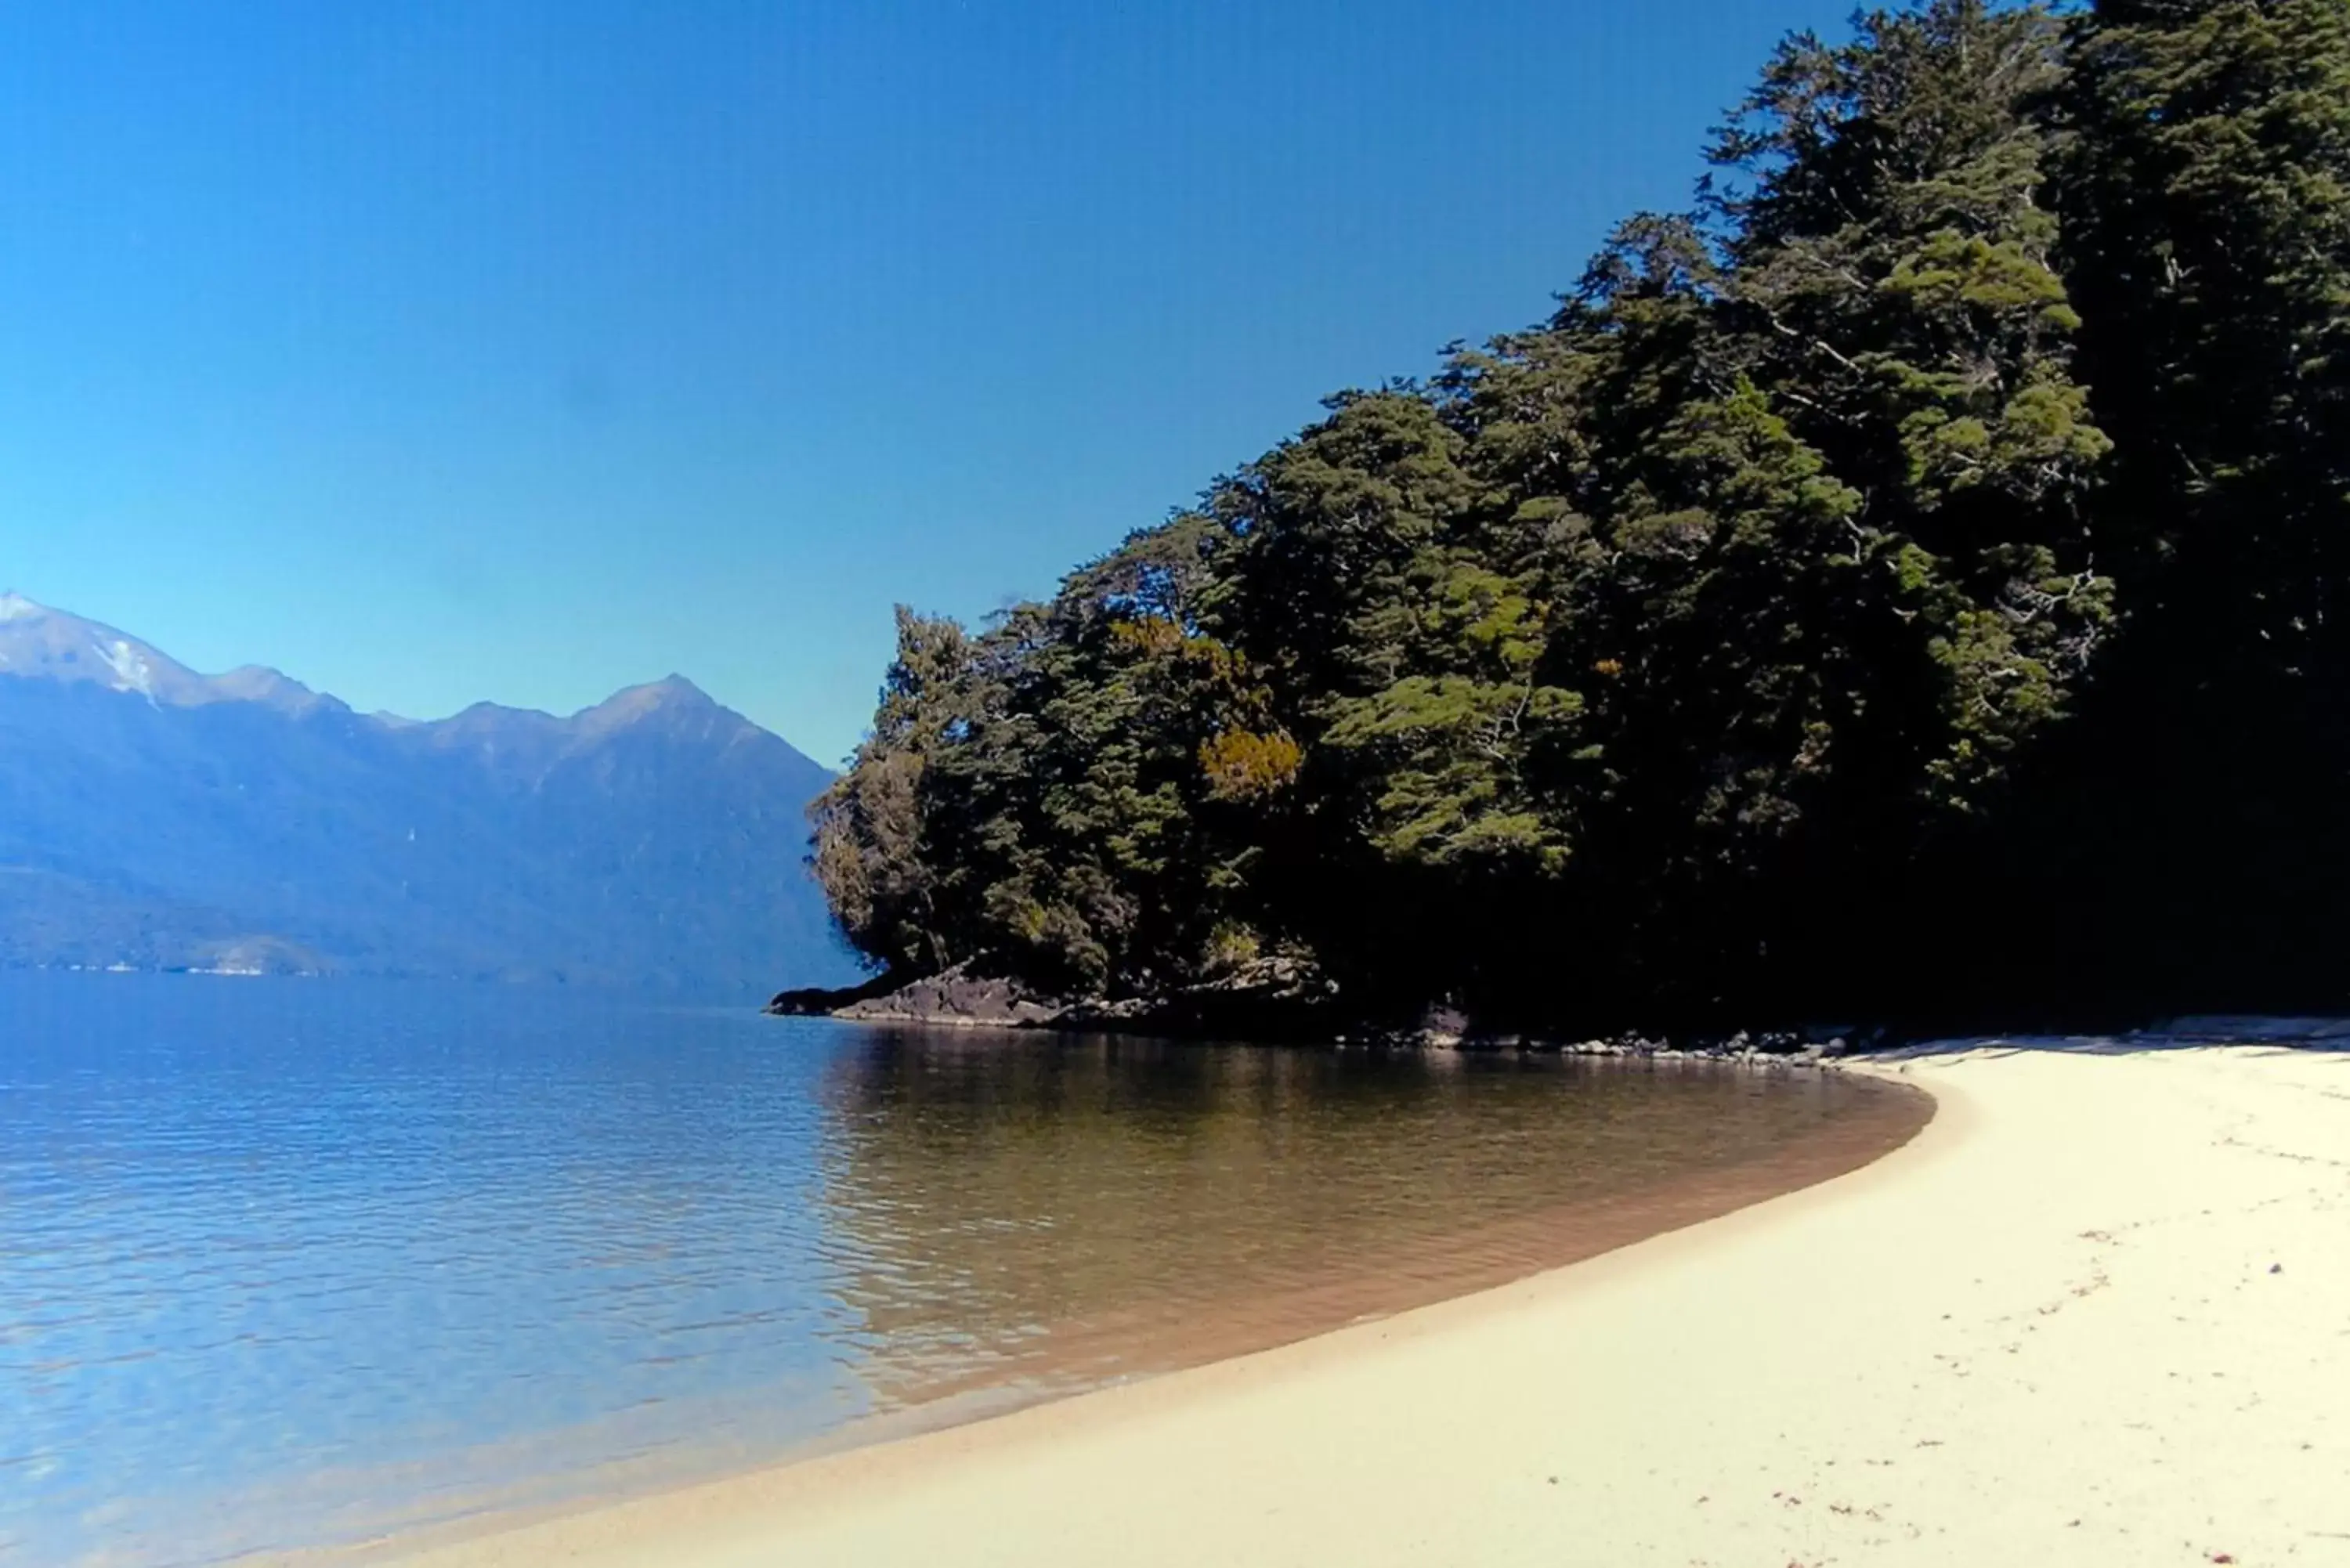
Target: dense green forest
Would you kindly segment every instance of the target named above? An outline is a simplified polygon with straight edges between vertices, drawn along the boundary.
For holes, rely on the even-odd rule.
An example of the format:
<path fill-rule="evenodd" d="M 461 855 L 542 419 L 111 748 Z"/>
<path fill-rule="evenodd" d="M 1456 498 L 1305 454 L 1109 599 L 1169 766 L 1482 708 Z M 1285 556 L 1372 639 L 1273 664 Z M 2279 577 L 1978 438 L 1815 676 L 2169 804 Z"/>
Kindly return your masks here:
<path fill-rule="evenodd" d="M 1366 1014 L 1449 1003 L 1494 1024 L 1586 1026 L 2340 1005 L 2350 991 L 2350 0 L 2113 0 L 2075 9 L 1934 1 L 1857 16 L 1847 38 L 1789 37 L 1711 140 L 1692 211 L 1627 220 L 1544 324 L 1448 352 L 1432 377 L 1332 397 L 1322 420 L 983 630 L 906 611 L 870 737 L 815 812 L 816 871 L 855 945 L 902 975 L 973 960 L 1066 994 L 1152 995 L 1286 954 L 1313 964 Z"/>

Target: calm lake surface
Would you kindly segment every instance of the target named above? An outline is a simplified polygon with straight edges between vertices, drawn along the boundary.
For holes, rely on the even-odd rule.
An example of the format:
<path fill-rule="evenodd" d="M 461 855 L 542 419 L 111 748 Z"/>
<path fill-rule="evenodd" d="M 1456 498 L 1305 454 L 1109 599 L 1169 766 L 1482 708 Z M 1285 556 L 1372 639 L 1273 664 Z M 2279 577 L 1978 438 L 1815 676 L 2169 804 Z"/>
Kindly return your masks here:
<path fill-rule="evenodd" d="M 0 1563 L 176 1563 L 338 1542 L 696 1478 L 1255 1347 L 1511 1278 L 1859 1164 L 1913 1131 L 1924 1114 L 1916 1096 L 1835 1075 L 1762 1075 L 1522 1056 L 1385 1055 L 1022 1035 L 899 1033 L 534 990 L 180 976 L 0 975 Z"/>

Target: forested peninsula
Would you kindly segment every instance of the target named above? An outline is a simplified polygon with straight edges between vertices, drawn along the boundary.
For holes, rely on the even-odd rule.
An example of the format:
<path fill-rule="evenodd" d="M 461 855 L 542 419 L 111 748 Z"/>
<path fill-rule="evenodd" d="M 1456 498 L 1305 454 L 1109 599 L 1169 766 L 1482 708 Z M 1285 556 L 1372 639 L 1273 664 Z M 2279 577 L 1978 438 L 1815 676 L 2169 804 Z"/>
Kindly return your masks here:
<path fill-rule="evenodd" d="M 1331 397 L 1326 417 L 983 629 L 906 611 L 870 735 L 815 811 L 815 867 L 843 929 L 884 977 L 1133 1009 L 1229 989 L 1306 999 L 1335 1019 L 1409 1020 L 1440 1007 L 1492 1032 L 1768 1027 L 1825 1018 L 2053 1023 L 2181 1011 L 2329 1009 L 2350 1002 L 2350 4 L 2343 0 L 2121 0 L 2055 8 L 1938 0 L 1856 16 L 1847 37 L 1791 36 L 1712 139 L 1691 211 L 1630 217 L 1541 326 L 1448 350 L 1431 376 Z"/>

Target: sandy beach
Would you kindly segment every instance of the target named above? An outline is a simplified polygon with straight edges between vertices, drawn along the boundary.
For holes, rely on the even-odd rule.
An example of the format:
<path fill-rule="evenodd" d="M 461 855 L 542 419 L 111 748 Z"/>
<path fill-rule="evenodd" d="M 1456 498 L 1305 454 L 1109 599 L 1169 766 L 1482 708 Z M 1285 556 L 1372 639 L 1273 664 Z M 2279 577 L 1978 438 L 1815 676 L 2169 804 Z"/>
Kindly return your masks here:
<path fill-rule="evenodd" d="M 1519 1283 L 1256 1355 L 910 1439 L 567 1517 L 403 1558 L 444 1568 L 553 1563 L 691 1568 L 920 1564 L 1648 1564 L 1822 1568 L 1830 1564 L 2350 1563 L 2350 1051 L 2125 1044 L 1939 1048 L 1870 1065 L 1930 1090 L 1940 1111 L 1918 1139 L 1864 1170 Z"/>

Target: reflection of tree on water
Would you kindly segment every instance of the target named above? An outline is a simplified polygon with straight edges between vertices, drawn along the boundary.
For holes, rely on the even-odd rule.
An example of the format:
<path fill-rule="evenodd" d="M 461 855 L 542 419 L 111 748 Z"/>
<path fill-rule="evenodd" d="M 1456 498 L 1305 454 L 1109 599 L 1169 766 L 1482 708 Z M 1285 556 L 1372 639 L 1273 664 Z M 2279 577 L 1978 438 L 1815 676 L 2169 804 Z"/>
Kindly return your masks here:
<path fill-rule="evenodd" d="M 1087 1325 L 1177 1328 L 1237 1296 L 1301 1288 L 1336 1272 L 1368 1270 L 1464 1226 L 1619 1192 L 1699 1167 L 1736 1162 L 1811 1129 L 1852 1087 L 1821 1076 L 1785 1079 L 1543 1057 L 1364 1054 L 1188 1045 L 1130 1039 L 878 1030 L 827 1079 L 821 1197 L 835 1293 L 860 1321 L 861 1368 L 880 1392 L 911 1397 L 983 1372 L 1000 1376 L 1038 1363 Z"/>

